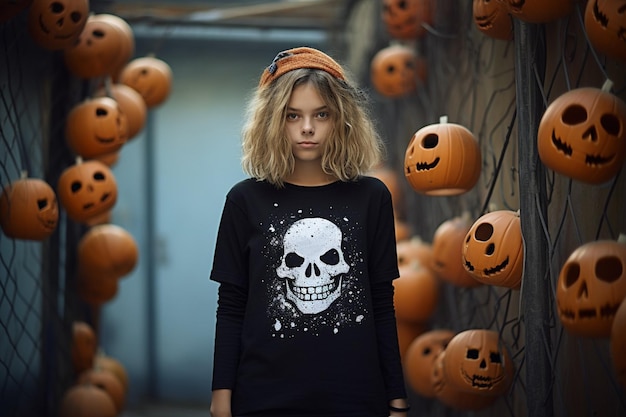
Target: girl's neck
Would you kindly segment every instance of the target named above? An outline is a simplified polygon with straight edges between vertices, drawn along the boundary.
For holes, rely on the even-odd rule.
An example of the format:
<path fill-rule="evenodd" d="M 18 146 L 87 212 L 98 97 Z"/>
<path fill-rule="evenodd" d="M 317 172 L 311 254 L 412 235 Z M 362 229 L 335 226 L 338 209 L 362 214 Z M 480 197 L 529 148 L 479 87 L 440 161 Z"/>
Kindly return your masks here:
<path fill-rule="evenodd" d="M 338 180 L 334 175 L 325 173 L 318 164 L 314 165 L 309 165 L 297 164 L 294 170 L 285 180 L 285 182 L 296 185 L 303 186 L 320 186 L 329 184 Z"/>

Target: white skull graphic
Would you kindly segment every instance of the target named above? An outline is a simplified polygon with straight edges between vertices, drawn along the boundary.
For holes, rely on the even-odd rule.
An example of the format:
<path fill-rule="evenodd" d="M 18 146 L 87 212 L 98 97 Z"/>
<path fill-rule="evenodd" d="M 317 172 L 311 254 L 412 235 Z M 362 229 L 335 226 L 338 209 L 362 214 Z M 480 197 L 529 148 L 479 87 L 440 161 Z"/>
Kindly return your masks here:
<path fill-rule="evenodd" d="M 283 240 L 284 251 L 281 264 L 276 270 L 278 277 L 286 279 L 286 297 L 304 314 L 315 314 L 326 310 L 341 294 L 341 275 L 349 271 L 349 266 L 345 261 L 341 247 L 342 237 L 342 232 L 334 223 L 322 218 L 307 218 L 295 222 L 287 231 Z"/>

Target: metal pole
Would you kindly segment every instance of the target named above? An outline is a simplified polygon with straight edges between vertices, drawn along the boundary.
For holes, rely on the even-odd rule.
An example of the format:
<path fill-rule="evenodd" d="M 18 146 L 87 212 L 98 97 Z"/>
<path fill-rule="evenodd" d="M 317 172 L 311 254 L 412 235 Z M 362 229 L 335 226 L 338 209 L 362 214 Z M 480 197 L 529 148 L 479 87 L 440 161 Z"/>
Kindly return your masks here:
<path fill-rule="evenodd" d="M 525 255 L 521 305 L 526 337 L 525 342 L 525 362 L 527 415 L 535 417 L 547 417 L 553 415 L 552 391 L 551 381 L 552 372 L 550 364 L 549 309 L 550 282 L 548 273 L 549 246 L 540 219 L 547 219 L 547 205 L 545 177 L 545 169 L 539 160 L 537 148 L 537 132 L 543 109 L 542 95 L 538 83 L 543 83 L 546 56 L 545 39 L 541 34 L 542 26 L 526 23 L 514 18 L 516 97 L 518 117 L 519 174 L 520 190 L 520 212 L 522 232 L 525 243 Z"/>

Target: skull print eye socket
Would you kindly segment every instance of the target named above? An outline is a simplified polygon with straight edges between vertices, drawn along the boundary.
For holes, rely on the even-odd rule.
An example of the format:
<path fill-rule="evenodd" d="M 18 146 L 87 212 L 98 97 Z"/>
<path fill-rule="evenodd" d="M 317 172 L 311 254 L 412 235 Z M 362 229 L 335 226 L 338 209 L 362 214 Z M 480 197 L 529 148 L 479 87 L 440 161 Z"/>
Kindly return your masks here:
<path fill-rule="evenodd" d="M 603 128 L 611 135 L 616 136 L 619 134 L 621 126 L 618 118 L 611 114 L 606 114 L 601 117 L 600 121 Z"/>
<path fill-rule="evenodd" d="M 477 349 L 468 349 L 467 352 L 466 356 L 468 359 L 472 359 L 474 360 L 479 358 L 479 350 Z"/>
<path fill-rule="evenodd" d="M 562 119 L 564 124 L 571 125 L 576 125 L 585 122 L 588 118 L 586 109 L 584 107 L 575 104 L 570 106 L 563 112 Z"/>
<path fill-rule="evenodd" d="M 321 256 L 320 259 L 322 261 L 326 264 L 329 265 L 336 265 L 338 264 L 340 260 L 340 256 L 336 249 L 333 248 L 328 251 Z"/>
<path fill-rule="evenodd" d="M 302 265 L 304 261 L 304 258 L 295 253 L 291 252 L 292 253 L 288 253 L 285 257 L 285 263 L 287 267 L 291 268 L 298 267 Z"/>
<path fill-rule="evenodd" d="M 622 264 L 617 257 L 607 257 L 598 259 L 595 269 L 596 275 L 598 279 L 605 282 L 610 283 L 617 281 L 622 275 Z"/>

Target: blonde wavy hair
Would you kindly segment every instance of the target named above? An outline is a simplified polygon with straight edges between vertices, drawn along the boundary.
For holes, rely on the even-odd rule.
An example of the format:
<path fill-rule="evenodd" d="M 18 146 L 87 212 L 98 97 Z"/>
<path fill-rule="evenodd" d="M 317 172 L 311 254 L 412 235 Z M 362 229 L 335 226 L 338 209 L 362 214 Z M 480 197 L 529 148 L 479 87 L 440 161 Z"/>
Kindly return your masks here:
<path fill-rule="evenodd" d="M 284 179 L 293 172 L 295 161 L 285 129 L 287 107 L 292 91 L 296 86 L 309 83 L 314 86 L 329 109 L 333 123 L 322 157 L 322 168 L 326 174 L 333 175 L 343 181 L 350 181 L 367 172 L 383 159 L 384 146 L 369 116 L 367 108 L 368 100 L 367 96 L 351 82 L 338 79 L 321 70 L 303 68 L 289 71 L 267 85 L 256 89 L 248 102 L 247 119 L 242 132 L 242 168 L 248 175 L 259 180 L 265 180 L 278 187 L 284 186 Z"/>

